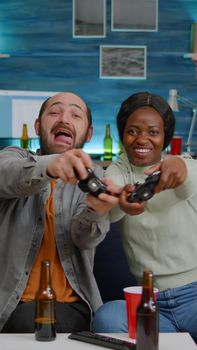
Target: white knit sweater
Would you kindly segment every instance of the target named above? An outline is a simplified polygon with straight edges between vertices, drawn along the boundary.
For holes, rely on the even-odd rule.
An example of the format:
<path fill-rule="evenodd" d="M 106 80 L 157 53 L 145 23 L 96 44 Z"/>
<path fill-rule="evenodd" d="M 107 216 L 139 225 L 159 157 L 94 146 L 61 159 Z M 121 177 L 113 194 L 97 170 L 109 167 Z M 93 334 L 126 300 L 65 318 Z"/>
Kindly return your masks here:
<path fill-rule="evenodd" d="M 113 222 L 121 220 L 121 232 L 123 244 L 130 270 L 136 277 L 140 284 L 140 279 L 144 270 L 151 269 L 155 277 L 155 286 L 162 290 L 169 288 L 178 287 L 197 280 L 197 161 L 192 159 L 184 159 L 187 166 L 188 172 L 187 178 L 184 185 L 180 186 L 175 189 L 171 189 L 158 193 L 148 201 L 145 212 L 139 215 L 131 216 L 125 213 L 118 207 L 111 211 L 111 221 Z M 128 162 L 127 154 L 122 154 L 119 160 L 111 164 L 106 171 L 105 175 L 113 179 L 116 184 L 123 185 L 128 183 L 143 182 L 145 178 L 144 172 L 147 168 L 134 166 Z"/>

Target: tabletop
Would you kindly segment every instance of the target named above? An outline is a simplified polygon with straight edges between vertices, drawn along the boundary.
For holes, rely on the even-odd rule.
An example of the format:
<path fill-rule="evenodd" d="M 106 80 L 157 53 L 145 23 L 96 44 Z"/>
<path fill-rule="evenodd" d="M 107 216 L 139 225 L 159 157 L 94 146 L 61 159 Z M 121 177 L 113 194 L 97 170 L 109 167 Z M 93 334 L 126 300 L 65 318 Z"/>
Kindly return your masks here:
<path fill-rule="evenodd" d="M 1 349 L 6 350 L 45 350 L 47 345 L 47 350 L 58 350 L 97 350 L 102 349 L 102 347 L 95 345 L 84 343 L 76 340 L 68 339 L 68 334 L 57 334 L 56 340 L 49 342 L 40 342 L 35 340 L 34 334 L 6 334 L 0 333 L 0 339 Z M 159 350 L 196 350 L 197 347 L 193 340 L 188 333 L 159 333 Z M 131 341 L 128 337 L 127 333 L 122 333 L 114 334 L 115 333 L 106 335 L 129 341 Z"/>

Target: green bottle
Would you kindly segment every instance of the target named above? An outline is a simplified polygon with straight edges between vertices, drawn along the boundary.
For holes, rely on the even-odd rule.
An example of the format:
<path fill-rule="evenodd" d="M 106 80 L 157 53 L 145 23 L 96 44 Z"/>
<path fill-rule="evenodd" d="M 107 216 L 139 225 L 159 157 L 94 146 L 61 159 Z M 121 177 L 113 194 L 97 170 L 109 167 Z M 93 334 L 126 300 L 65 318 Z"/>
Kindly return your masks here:
<path fill-rule="evenodd" d="M 29 145 L 30 141 L 28 135 L 27 124 L 23 124 L 22 133 L 20 140 L 20 144 L 22 148 L 27 149 L 29 148 Z"/>
<path fill-rule="evenodd" d="M 106 133 L 104 139 L 104 160 L 112 160 L 112 146 L 113 142 L 112 139 L 110 132 L 110 124 L 106 124 Z"/>

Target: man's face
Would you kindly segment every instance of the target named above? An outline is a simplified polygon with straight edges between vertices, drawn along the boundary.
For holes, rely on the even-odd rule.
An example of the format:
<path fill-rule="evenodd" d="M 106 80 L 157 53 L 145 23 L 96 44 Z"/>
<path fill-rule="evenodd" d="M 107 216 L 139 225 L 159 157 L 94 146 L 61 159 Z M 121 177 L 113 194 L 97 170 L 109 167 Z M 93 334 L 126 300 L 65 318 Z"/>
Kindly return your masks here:
<path fill-rule="evenodd" d="M 137 166 L 148 166 L 157 163 L 161 158 L 161 152 L 163 148 L 164 142 L 164 127 L 163 120 L 158 112 L 154 108 L 150 107 L 142 107 L 133 112 L 128 119 L 124 130 L 123 139 L 123 144 L 126 152 L 131 163 Z"/>
<path fill-rule="evenodd" d="M 36 119 L 35 126 L 36 133 L 40 136 L 41 154 L 48 154 L 61 153 L 74 148 L 82 148 L 85 142 L 90 140 L 92 133 L 92 127 L 88 126 L 87 108 L 86 105 L 81 98 L 74 94 L 70 93 L 61 93 L 50 98 L 42 115 L 40 120 Z"/>

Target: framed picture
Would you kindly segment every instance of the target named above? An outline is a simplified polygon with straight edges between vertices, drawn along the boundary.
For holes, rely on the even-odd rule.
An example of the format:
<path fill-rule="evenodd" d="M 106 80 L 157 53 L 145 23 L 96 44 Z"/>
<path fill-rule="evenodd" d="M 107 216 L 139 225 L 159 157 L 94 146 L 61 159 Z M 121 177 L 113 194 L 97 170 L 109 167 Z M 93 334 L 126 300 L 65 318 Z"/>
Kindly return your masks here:
<path fill-rule="evenodd" d="M 73 37 L 80 38 L 105 37 L 106 33 L 106 0 L 73 0 Z"/>
<path fill-rule="evenodd" d="M 158 31 L 158 0 L 112 0 L 111 23 L 111 30 L 114 31 Z"/>
<path fill-rule="evenodd" d="M 110 45 L 108 46 L 104 45 L 100 45 L 100 78 L 121 79 L 146 79 L 146 60 L 147 62 L 146 55 L 146 46 L 124 46 L 122 45 L 118 46 Z"/>

